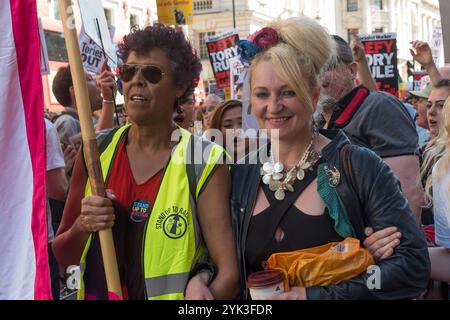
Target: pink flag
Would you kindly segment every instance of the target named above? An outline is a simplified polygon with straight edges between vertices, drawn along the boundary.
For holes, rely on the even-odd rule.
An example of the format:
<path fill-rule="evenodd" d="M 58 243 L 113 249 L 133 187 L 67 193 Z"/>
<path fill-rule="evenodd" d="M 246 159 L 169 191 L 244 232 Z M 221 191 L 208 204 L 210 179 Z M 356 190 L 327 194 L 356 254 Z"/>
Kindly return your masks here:
<path fill-rule="evenodd" d="M 47 247 L 47 236 L 45 202 L 45 156 L 43 106 L 43 93 L 39 59 L 40 53 L 36 0 L 0 0 L 0 22 L 1 26 L 0 47 L 0 299 L 51 299 Z"/>

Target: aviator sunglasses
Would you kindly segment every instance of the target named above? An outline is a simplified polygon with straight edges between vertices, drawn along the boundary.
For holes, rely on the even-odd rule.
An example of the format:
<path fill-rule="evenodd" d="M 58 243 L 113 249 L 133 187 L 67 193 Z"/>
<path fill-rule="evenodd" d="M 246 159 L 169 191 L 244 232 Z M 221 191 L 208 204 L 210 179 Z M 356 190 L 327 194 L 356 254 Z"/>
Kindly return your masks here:
<path fill-rule="evenodd" d="M 146 80 L 152 84 L 157 84 L 162 80 L 162 76 L 166 74 L 162 71 L 160 67 L 153 65 L 146 65 L 128 64 L 124 64 L 119 67 L 119 77 L 123 82 L 127 82 L 131 80 L 139 69 L 142 75 Z"/>

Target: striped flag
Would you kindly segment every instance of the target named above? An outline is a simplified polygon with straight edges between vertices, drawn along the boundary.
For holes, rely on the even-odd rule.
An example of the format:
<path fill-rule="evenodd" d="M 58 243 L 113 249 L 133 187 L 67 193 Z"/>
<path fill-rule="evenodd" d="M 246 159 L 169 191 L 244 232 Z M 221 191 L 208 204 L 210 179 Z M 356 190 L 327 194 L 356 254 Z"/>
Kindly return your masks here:
<path fill-rule="evenodd" d="M 39 58 L 40 54 L 36 0 L 0 0 L 0 24 L 1 28 L 0 45 L 0 299 L 51 299 L 47 247 L 47 236 L 45 202 L 45 156 L 42 83 Z"/>

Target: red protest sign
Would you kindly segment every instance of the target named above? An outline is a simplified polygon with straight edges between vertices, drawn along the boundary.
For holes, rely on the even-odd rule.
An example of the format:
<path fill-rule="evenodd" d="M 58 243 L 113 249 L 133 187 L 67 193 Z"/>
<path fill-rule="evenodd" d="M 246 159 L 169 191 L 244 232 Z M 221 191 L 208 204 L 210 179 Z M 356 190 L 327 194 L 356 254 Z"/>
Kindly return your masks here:
<path fill-rule="evenodd" d="M 368 62 L 372 72 L 372 75 L 376 82 L 380 91 L 384 91 L 392 94 L 398 96 L 398 89 L 399 75 L 397 67 L 397 52 L 396 33 L 379 33 L 377 34 L 359 36 L 360 39 L 364 46 Z"/>
<path fill-rule="evenodd" d="M 232 31 L 221 35 L 205 37 L 205 42 L 207 46 L 210 60 L 218 88 L 224 88 L 230 86 L 230 62 L 234 57 L 238 56 L 237 49 L 237 42 L 239 39 L 238 35 L 236 31 Z"/>

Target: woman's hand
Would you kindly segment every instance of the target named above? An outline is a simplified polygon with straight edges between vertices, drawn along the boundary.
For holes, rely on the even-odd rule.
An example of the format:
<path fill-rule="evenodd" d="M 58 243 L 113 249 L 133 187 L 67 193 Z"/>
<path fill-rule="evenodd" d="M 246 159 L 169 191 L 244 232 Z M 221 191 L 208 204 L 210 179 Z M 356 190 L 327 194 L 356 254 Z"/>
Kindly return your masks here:
<path fill-rule="evenodd" d="M 205 272 L 201 272 L 189 280 L 189 281 L 186 287 L 185 296 L 185 300 L 214 300 L 214 297 L 209 289 L 207 285 L 210 277 L 209 273 Z"/>
<path fill-rule="evenodd" d="M 107 58 L 102 65 L 100 74 L 96 81 L 97 81 L 97 84 L 101 90 L 101 92 L 103 99 L 108 100 L 113 100 L 113 92 L 115 96 L 115 94 L 117 90 L 117 84 L 115 80 L 114 75 L 110 70 L 107 64 Z"/>
<path fill-rule="evenodd" d="M 289 288 L 291 289 L 290 291 L 278 294 L 271 297 L 267 300 L 307 300 L 306 293 L 306 289 L 302 287 L 293 287 Z"/>
<path fill-rule="evenodd" d="M 80 225 L 83 231 L 88 232 L 96 232 L 100 230 L 109 229 L 113 227 L 115 218 L 114 210 L 112 202 L 117 199 L 111 190 L 106 190 L 107 199 L 103 197 L 97 196 L 90 196 L 82 199 L 81 210 L 81 214 L 79 218 Z"/>
<path fill-rule="evenodd" d="M 431 49 L 428 43 L 427 42 L 417 41 L 413 41 L 412 43 L 411 41 L 412 49 L 411 48 L 410 51 L 414 59 L 418 62 L 425 68 L 429 67 L 430 65 L 434 64 L 434 62 Z"/>
<path fill-rule="evenodd" d="M 376 261 L 385 259 L 391 256 L 394 252 L 394 248 L 400 244 L 401 233 L 397 231 L 397 227 L 391 227 L 380 230 L 374 233 L 372 228 L 369 227 L 365 229 L 365 233 L 367 237 L 363 244 L 366 249 L 372 254 Z"/>
<path fill-rule="evenodd" d="M 63 154 L 65 163 L 65 168 L 66 176 L 71 176 L 73 167 L 74 165 L 77 154 L 77 152 L 76 148 L 72 145 L 62 145 Z"/>
<path fill-rule="evenodd" d="M 365 60 L 366 60 L 366 55 L 363 43 L 361 41 L 357 35 L 356 34 L 352 34 L 352 40 L 350 46 L 352 50 L 355 62 L 359 63 Z"/>

